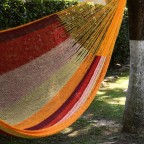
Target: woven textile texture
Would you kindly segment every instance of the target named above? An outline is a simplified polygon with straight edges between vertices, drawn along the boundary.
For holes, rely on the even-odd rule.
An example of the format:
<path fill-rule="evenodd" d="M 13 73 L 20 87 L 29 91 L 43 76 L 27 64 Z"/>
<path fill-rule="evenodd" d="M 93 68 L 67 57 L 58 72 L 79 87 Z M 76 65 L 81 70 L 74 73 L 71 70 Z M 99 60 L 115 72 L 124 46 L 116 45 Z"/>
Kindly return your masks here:
<path fill-rule="evenodd" d="M 105 5 L 100 4 L 100 0 L 98 0 L 98 4 L 82 2 L 75 6 L 27 24 L 14 28 L 2 31 L 0 31 L 0 129 L 2 132 L 21 137 L 30 138 L 45 137 L 56 133 L 71 125 L 75 121 L 79 118 L 88 107 L 94 98 L 103 79 L 107 70 L 115 42 L 120 26 L 126 1 L 124 0 L 108 0 Z"/>

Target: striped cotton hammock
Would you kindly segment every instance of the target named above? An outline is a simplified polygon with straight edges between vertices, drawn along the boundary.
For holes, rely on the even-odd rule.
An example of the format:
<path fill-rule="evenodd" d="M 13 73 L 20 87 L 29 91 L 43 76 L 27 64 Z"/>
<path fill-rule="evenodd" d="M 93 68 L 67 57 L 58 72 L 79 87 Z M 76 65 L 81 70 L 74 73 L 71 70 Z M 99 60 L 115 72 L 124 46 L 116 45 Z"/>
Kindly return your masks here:
<path fill-rule="evenodd" d="M 0 129 L 3 133 L 7 133 L 16 136 L 31 138 L 42 137 L 54 134 L 69 126 L 81 116 L 82 114 L 88 107 L 94 98 L 107 70 L 108 65 L 110 60 L 114 45 L 120 26 L 126 1 L 124 0 L 109 0 L 105 5 L 88 3 L 80 3 L 77 5 L 60 12 L 18 27 L 6 30 L 0 32 Z"/>

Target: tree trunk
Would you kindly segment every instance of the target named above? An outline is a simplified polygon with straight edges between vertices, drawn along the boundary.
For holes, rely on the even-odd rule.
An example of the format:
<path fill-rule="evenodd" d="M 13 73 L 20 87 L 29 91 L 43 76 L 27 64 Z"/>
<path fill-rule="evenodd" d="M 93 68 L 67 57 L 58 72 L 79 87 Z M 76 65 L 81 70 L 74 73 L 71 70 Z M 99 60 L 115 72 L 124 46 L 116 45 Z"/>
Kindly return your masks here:
<path fill-rule="evenodd" d="M 123 131 L 126 132 L 135 133 L 139 133 L 144 132 L 144 0 L 128 0 L 129 20 L 129 25 L 130 45 L 130 75 L 129 84 L 126 101 L 125 109 L 124 113 L 123 126 Z"/>

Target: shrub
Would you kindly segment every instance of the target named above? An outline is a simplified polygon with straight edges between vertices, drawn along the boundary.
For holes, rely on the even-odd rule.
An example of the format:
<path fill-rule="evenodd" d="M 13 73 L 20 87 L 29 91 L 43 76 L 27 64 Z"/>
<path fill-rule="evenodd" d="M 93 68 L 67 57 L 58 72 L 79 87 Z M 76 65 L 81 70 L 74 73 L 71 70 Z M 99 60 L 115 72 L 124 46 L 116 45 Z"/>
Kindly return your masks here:
<path fill-rule="evenodd" d="M 13 27 L 24 24 L 25 23 L 38 19 L 42 17 L 53 13 L 64 9 L 68 7 L 77 3 L 77 0 L 73 0 L 69 1 L 65 0 L 50 0 L 52 1 L 45 0 L 43 3 L 33 0 L 25 2 L 24 2 L 21 0 L 1 0 L 0 3 L 0 30 L 1 30 Z"/>
<path fill-rule="evenodd" d="M 119 34 L 117 38 L 114 50 L 111 61 L 110 66 L 111 67 L 115 67 L 116 64 L 120 64 L 122 65 L 126 63 L 127 61 L 128 63 L 129 55 L 129 39 L 128 24 L 128 11 L 126 8 L 124 15 L 120 31 L 119 30 Z"/>
<path fill-rule="evenodd" d="M 26 9 L 24 5 L 21 1 L 17 0 L 4 0 L 6 1 L 1 1 L 0 4 L 0 28 L 1 30 L 4 29 L 17 26 L 18 25 L 20 25 L 26 22 L 25 17 Z"/>

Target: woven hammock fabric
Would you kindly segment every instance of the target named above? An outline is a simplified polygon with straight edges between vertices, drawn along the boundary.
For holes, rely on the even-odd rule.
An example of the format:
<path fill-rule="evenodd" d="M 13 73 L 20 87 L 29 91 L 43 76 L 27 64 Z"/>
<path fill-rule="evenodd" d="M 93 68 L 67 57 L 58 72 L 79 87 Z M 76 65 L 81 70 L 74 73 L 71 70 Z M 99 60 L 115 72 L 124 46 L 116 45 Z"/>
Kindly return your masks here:
<path fill-rule="evenodd" d="M 126 1 L 124 0 L 109 0 L 105 5 L 88 3 L 80 3 L 77 5 L 60 12 L 51 15 L 27 24 L 14 28 L 2 31 L 0 31 L 0 130 L 6 133 L 16 136 L 28 138 L 34 138 L 48 136 L 56 133 L 71 125 L 75 121 L 79 118 L 88 107 L 94 98 L 107 70 L 115 42 L 120 26 Z"/>

